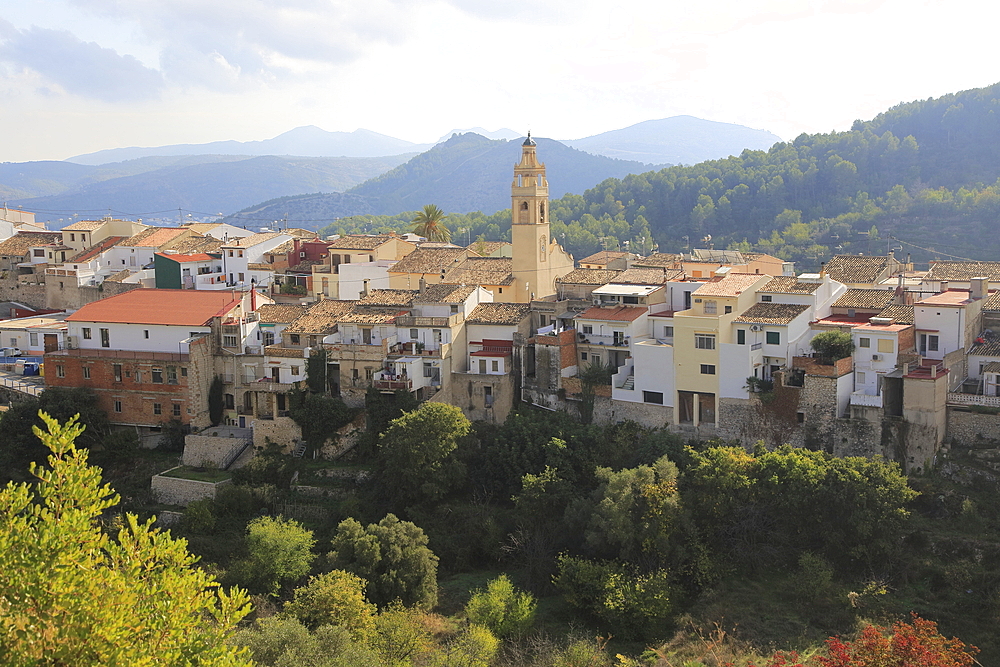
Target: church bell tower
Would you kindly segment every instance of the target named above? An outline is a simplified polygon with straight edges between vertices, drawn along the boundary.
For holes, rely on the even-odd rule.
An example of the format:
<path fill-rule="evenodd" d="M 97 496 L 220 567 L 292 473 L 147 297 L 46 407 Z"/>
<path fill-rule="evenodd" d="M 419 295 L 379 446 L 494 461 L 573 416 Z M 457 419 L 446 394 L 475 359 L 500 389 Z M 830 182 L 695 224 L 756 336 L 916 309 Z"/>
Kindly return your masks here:
<path fill-rule="evenodd" d="M 554 283 L 549 271 L 550 243 L 550 227 L 548 219 L 548 185 L 545 173 L 545 165 L 537 160 L 536 145 L 529 134 L 523 143 L 521 160 L 514 168 L 514 177 L 511 190 L 512 200 L 512 241 L 513 271 L 517 284 L 517 301 L 527 302 L 534 296 L 540 298 L 554 292 Z"/>

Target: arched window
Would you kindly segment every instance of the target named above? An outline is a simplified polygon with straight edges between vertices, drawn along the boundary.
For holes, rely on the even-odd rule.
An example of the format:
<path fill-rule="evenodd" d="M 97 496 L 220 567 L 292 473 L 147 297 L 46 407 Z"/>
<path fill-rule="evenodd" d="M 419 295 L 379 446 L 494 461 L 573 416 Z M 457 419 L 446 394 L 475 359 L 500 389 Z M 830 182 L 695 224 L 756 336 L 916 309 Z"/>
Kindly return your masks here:
<path fill-rule="evenodd" d="M 529 207 L 527 202 L 525 200 L 523 203 L 522 201 L 521 209 L 525 211 L 527 211 Z"/>

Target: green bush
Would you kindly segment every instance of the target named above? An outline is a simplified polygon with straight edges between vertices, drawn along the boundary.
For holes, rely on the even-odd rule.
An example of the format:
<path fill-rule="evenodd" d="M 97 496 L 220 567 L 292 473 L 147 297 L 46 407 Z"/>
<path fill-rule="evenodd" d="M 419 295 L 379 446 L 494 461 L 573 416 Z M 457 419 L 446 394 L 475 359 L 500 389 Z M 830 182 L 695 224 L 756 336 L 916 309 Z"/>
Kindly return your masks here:
<path fill-rule="evenodd" d="M 466 606 L 465 611 L 470 623 L 485 627 L 498 637 L 502 638 L 525 635 L 533 624 L 537 603 L 531 594 L 515 588 L 505 574 L 487 584 L 487 589 L 475 591 Z"/>
<path fill-rule="evenodd" d="M 293 600 L 285 605 L 284 612 L 294 617 L 312 630 L 324 625 L 332 625 L 346 629 L 355 640 L 365 640 L 373 629 L 376 608 L 366 600 L 364 592 L 366 582 L 356 575 L 340 570 L 333 570 L 310 579 L 308 584 L 295 590 Z"/>
<path fill-rule="evenodd" d="M 315 556 L 311 550 L 314 544 L 313 533 L 295 521 L 266 516 L 255 519 L 248 524 L 245 541 L 248 555 L 235 563 L 229 574 L 241 584 L 253 591 L 275 595 L 279 592 L 281 585 L 302 579 L 308 572 Z"/>

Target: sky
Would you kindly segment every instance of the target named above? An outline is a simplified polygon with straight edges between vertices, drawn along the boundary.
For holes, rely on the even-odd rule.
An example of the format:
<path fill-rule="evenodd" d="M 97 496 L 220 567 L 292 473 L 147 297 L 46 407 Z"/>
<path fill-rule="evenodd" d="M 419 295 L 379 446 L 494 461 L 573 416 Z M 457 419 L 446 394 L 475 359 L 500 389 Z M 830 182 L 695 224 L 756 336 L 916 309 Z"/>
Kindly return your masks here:
<path fill-rule="evenodd" d="M 1000 5 L 964 0 L 686 0 L 529 0 L 18 0 L 0 0 L 0 161 L 58 160 L 107 148 L 232 140 L 264 140 L 305 124 L 336 132 L 363 128 L 419 143 L 433 142 L 454 129 L 501 127 L 557 139 L 576 139 L 644 121 L 683 114 L 770 131 L 787 140 L 800 134 L 849 129 L 854 119 L 868 119 L 896 104 L 1000 82 L 994 44 Z"/>

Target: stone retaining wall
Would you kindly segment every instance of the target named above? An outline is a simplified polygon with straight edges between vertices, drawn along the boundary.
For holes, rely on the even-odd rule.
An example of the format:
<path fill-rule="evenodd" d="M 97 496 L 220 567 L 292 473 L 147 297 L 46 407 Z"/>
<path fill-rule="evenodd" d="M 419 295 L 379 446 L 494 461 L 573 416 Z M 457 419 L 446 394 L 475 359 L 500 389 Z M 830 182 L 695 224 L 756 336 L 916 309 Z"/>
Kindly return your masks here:
<path fill-rule="evenodd" d="M 206 498 L 214 498 L 219 487 L 232 482 L 228 479 L 217 482 L 209 482 L 156 475 L 151 480 L 152 493 L 156 501 L 164 504 L 185 506 L 194 501 Z"/>
<path fill-rule="evenodd" d="M 948 407 L 948 415 L 947 438 L 954 446 L 975 447 L 995 447 L 1000 446 L 1000 415 L 973 412 Z"/>

